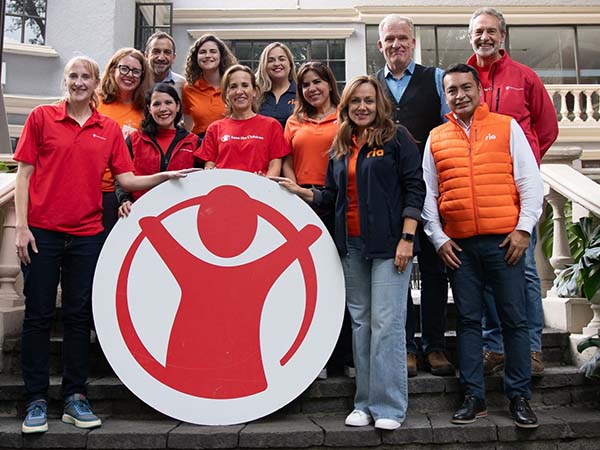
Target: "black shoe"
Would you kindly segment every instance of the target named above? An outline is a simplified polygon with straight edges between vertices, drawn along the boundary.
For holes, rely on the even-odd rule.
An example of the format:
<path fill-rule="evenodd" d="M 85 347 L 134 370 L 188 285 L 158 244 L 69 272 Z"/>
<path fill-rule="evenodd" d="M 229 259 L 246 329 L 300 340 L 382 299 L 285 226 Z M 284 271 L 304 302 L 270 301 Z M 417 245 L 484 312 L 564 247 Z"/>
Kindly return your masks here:
<path fill-rule="evenodd" d="M 517 396 L 510 400 L 510 414 L 516 426 L 522 428 L 537 428 L 539 425 L 537 417 L 531 408 L 527 399 L 521 396 Z"/>
<path fill-rule="evenodd" d="M 462 405 L 453 415 L 451 422 L 455 424 L 466 424 L 473 423 L 478 418 L 487 416 L 487 412 L 485 400 L 479 399 L 472 395 L 466 395 Z"/>

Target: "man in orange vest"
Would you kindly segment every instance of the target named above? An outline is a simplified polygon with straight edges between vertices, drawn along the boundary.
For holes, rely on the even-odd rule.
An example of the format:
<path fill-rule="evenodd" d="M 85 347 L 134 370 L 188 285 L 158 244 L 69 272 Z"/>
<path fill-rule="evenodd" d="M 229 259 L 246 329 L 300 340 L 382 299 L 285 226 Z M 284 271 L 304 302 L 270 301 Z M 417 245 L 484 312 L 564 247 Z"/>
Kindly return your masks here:
<path fill-rule="evenodd" d="M 483 369 L 481 320 L 484 308 L 483 293 L 486 285 L 491 285 L 504 332 L 505 362 L 504 392 L 510 400 L 510 412 L 515 424 L 523 428 L 538 427 L 537 417 L 529 406 L 531 367 L 525 293 L 524 253 L 528 247 L 531 234 L 541 213 L 543 197 L 543 186 L 535 158 L 522 129 L 512 117 L 490 112 L 486 103 L 480 104 L 482 89 L 476 69 L 464 64 L 457 64 L 448 68 L 443 75 L 444 94 L 451 112 L 447 116 L 449 122 L 432 129 L 425 148 L 423 169 L 427 192 L 423 215 L 426 233 L 447 267 L 458 315 L 457 330 L 460 381 L 465 393 L 464 402 L 453 416 L 452 422 L 458 424 L 470 423 L 487 415 Z"/>

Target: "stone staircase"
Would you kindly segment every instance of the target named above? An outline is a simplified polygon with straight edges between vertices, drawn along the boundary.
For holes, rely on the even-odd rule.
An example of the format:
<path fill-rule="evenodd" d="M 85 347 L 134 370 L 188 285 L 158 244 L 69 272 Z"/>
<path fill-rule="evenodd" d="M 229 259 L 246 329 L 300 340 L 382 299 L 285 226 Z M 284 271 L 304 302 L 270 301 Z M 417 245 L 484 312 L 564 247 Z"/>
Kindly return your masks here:
<path fill-rule="evenodd" d="M 382 432 L 371 427 L 351 428 L 343 426 L 344 417 L 351 410 L 354 391 L 354 381 L 334 372 L 327 380 L 317 380 L 298 398 L 281 410 L 263 419 L 242 425 L 210 427 L 187 424 L 171 419 L 154 410 L 135 397 L 117 378 L 107 363 L 97 343 L 93 343 L 88 395 L 96 413 L 103 419 L 103 427 L 91 431 L 81 430 L 61 422 L 62 404 L 60 388 L 60 356 L 61 338 L 51 340 L 51 377 L 48 432 L 40 435 L 21 435 L 20 428 L 25 406 L 22 397 L 22 381 L 19 374 L 20 340 L 16 338 L 5 341 L 3 352 L 4 373 L 0 374 L 0 449 L 66 448 L 77 449 L 214 449 L 319 448 L 358 449 L 375 447 L 381 449 L 600 449 L 600 383 L 588 380 L 570 364 L 568 333 L 548 328 L 543 333 L 544 356 L 547 368 L 543 378 L 533 380 L 532 404 L 541 420 L 537 430 L 520 430 L 515 427 L 508 415 L 508 403 L 502 393 L 502 376 L 496 375 L 487 378 L 487 396 L 489 416 L 470 425 L 458 426 L 449 422 L 452 412 L 462 401 L 457 377 L 435 377 L 423 371 L 409 381 L 409 415 L 400 429 L 393 432 Z M 450 358 L 455 359 L 456 340 L 454 331 L 447 331 L 446 336 Z M 455 314 L 450 304 L 450 315 Z"/>

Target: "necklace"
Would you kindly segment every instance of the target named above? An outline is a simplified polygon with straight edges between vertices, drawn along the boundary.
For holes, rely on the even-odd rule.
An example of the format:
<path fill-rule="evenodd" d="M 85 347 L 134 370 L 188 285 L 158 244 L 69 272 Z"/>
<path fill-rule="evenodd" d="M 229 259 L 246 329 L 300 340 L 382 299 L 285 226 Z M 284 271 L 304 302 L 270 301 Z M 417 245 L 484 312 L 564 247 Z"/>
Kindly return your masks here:
<path fill-rule="evenodd" d="M 323 120 L 325 118 L 330 115 L 330 114 L 336 110 L 336 108 L 332 106 L 324 113 L 320 115 L 316 114 L 314 116 L 315 119 L 319 121 Z"/>

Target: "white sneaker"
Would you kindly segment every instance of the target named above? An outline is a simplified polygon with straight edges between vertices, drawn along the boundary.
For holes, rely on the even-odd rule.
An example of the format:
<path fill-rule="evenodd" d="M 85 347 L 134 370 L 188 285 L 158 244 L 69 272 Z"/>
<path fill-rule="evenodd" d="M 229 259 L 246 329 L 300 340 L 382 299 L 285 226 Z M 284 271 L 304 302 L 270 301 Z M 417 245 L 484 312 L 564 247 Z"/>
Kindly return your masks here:
<path fill-rule="evenodd" d="M 329 377 L 328 376 L 327 368 L 323 368 L 320 372 L 317 377 L 320 380 L 325 380 Z"/>
<path fill-rule="evenodd" d="M 401 423 L 395 420 L 391 419 L 381 418 L 382 419 L 377 419 L 375 422 L 375 428 L 385 430 L 393 430 L 398 429 L 401 425 Z"/>
<path fill-rule="evenodd" d="M 372 421 L 370 415 L 360 410 L 355 409 L 346 417 L 345 421 L 345 425 L 358 427 L 365 426 L 369 425 Z"/>

